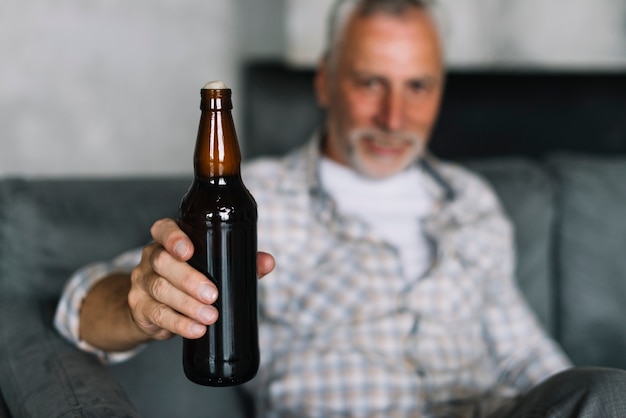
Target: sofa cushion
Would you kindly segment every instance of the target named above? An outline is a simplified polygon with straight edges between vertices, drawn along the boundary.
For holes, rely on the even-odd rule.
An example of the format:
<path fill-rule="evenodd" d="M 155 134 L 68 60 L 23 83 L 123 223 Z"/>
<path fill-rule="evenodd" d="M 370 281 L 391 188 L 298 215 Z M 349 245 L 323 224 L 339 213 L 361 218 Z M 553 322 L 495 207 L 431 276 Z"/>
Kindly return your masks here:
<path fill-rule="evenodd" d="M 517 264 L 516 273 L 518 284 L 533 309 L 548 332 L 554 334 L 554 289 L 551 279 L 553 272 L 552 253 L 552 227 L 554 219 L 554 192 L 551 178 L 540 165 L 527 159 L 516 157 L 503 157 L 494 159 L 463 161 L 463 165 L 484 177 L 491 185 L 501 201 L 504 210 L 514 225 Z"/>
<path fill-rule="evenodd" d="M 576 364 L 620 367 L 626 369 L 626 157 L 598 157 L 562 154 L 551 158 L 549 162 L 560 184 L 558 203 L 560 213 L 557 239 L 558 249 L 559 286 L 562 297 L 560 305 L 562 344 Z"/>
<path fill-rule="evenodd" d="M 190 179 L 97 179 L 75 180 L 14 180 L 0 182 L 5 193 L 0 199 L 0 328 L 0 387 L 11 409 L 18 410 L 18 416 L 60 416 L 64 413 L 69 414 L 100 416 L 121 416 L 115 405 L 123 405 L 126 395 L 142 415 L 147 417 L 196 416 L 246 416 L 237 390 L 201 387 L 190 382 L 183 376 L 180 340 L 152 344 L 133 360 L 106 369 L 92 356 L 80 352 L 62 339 L 52 328 L 52 318 L 57 299 L 66 280 L 73 271 L 89 262 L 108 259 L 130 248 L 140 246 L 149 241 L 149 227 L 158 217 L 175 216 L 179 202 L 190 183 Z M 100 391 L 108 394 L 107 399 L 118 399 L 118 403 L 106 405 L 97 396 Z M 76 405 L 87 405 L 95 409 L 100 403 L 103 408 L 80 412 Z M 120 384 L 127 394 L 121 393 Z M 157 401 L 165 396 L 166 402 Z"/>

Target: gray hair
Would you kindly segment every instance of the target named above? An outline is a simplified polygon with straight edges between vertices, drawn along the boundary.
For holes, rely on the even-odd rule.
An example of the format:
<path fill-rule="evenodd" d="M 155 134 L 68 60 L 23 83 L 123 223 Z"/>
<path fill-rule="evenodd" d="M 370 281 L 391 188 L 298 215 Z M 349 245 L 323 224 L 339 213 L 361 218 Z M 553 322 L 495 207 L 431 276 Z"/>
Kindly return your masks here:
<path fill-rule="evenodd" d="M 328 24 L 324 55 L 330 56 L 335 48 L 345 24 L 354 11 L 358 11 L 360 16 L 368 16 L 377 13 L 382 13 L 392 15 L 401 15 L 407 10 L 413 8 L 423 10 L 430 14 L 439 25 L 441 20 L 439 15 L 439 11 L 435 0 L 337 0 L 331 7 Z"/>

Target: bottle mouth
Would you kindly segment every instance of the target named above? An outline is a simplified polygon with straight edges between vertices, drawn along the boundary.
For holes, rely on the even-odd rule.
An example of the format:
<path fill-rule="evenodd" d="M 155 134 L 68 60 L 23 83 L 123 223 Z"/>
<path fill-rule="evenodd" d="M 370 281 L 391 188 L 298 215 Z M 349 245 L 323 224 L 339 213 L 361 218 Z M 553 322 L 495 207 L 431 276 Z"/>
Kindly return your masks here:
<path fill-rule="evenodd" d="M 201 91 L 201 101 L 200 110 L 232 110 L 232 102 L 231 97 L 232 93 L 231 89 L 227 88 L 221 89 L 209 89 L 203 88 Z"/>

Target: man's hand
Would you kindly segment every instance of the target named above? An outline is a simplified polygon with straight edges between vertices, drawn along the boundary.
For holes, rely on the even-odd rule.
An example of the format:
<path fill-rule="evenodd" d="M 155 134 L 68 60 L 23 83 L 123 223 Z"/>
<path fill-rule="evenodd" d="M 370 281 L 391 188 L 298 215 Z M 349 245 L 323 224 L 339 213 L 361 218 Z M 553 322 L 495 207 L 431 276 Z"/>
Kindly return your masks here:
<path fill-rule="evenodd" d="M 128 295 L 128 303 L 137 326 L 145 333 L 155 339 L 167 339 L 174 333 L 187 338 L 199 338 L 206 332 L 206 325 L 214 324 L 219 314 L 212 305 L 218 297 L 217 288 L 210 280 L 187 263 L 194 251 L 191 241 L 172 219 L 163 219 L 156 222 L 150 230 L 155 241 L 144 248 L 141 261 L 131 274 L 131 288 Z M 265 252 L 257 255 L 258 276 L 263 277 L 275 267 L 273 257 Z"/>
<path fill-rule="evenodd" d="M 130 276 L 118 273 L 109 276 L 98 283 L 91 289 L 84 301 L 80 315 L 80 338 L 105 351 L 123 351 L 133 348 L 139 344 L 153 339 L 164 340 L 175 334 L 192 339 L 201 337 L 206 331 L 206 325 L 214 324 L 219 314 L 213 305 L 219 294 L 214 284 L 205 276 L 190 266 L 187 262 L 193 254 L 194 249 L 190 240 L 173 219 L 162 219 L 153 224 L 151 231 L 154 241 L 143 248 L 141 261 Z M 260 279 L 274 269 L 275 261 L 269 253 L 258 252 L 257 257 L 257 274 Z"/>

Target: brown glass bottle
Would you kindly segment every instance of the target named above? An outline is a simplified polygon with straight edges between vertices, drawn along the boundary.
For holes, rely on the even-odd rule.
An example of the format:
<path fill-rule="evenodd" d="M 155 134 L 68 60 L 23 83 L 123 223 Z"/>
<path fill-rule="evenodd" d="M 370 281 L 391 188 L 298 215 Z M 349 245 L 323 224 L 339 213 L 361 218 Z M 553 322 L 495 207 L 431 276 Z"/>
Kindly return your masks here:
<path fill-rule="evenodd" d="M 179 224 L 194 243 L 194 255 L 188 262 L 215 283 L 219 292 L 218 298 L 214 305 L 220 313 L 216 323 L 207 327 L 207 333 L 200 339 L 183 339 L 183 364 L 186 377 L 196 383 L 209 386 L 227 386 L 241 384 L 253 378 L 258 370 L 259 360 L 256 256 L 257 250 L 257 206 L 253 198 L 244 185 L 240 173 L 241 155 L 231 112 L 232 106 L 230 89 L 202 88 L 201 93 L 201 115 L 194 155 L 194 178 L 193 183 L 181 202 L 179 210 Z"/>

